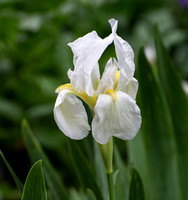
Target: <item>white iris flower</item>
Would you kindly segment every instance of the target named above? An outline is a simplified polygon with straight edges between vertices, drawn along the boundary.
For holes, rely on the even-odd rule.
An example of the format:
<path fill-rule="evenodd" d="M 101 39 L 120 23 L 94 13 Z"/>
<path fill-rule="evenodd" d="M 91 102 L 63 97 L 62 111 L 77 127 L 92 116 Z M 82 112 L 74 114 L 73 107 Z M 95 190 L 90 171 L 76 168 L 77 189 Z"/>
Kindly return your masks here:
<path fill-rule="evenodd" d="M 68 74 L 71 84 L 66 84 L 61 86 L 56 89 L 58 96 L 55 104 L 54 111 L 55 120 L 59 128 L 64 134 L 73 139 L 79 140 L 87 136 L 90 130 L 90 126 L 88 123 L 88 117 L 82 102 L 81 99 L 93 110 L 94 115 L 91 126 L 93 136 L 98 143 L 102 144 L 106 144 L 112 136 L 114 136 L 126 140 L 132 139 L 137 133 L 141 125 L 141 119 L 140 110 L 135 101 L 138 85 L 137 80 L 133 77 L 135 69 L 134 58 L 134 54 L 130 45 L 120 37 L 116 33 L 118 21 L 110 18 L 109 22 L 111 26 L 112 32 L 108 37 L 101 39 L 97 34 L 95 30 L 69 44 L 73 52 L 74 56 L 73 62 L 75 67 L 73 71 L 69 69 Z M 117 59 L 113 58 L 109 59 L 105 67 L 102 77 L 100 79 L 100 75 L 98 62 L 106 47 L 113 42 L 114 42 Z"/>

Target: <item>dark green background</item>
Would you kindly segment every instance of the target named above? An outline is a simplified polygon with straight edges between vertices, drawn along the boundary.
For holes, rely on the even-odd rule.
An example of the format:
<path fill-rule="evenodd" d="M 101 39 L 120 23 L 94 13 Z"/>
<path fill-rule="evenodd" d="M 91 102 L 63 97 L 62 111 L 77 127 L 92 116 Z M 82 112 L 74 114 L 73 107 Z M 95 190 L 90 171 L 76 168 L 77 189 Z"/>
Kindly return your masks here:
<path fill-rule="evenodd" d="M 0 148 L 23 183 L 32 164 L 26 152 L 26 148 L 21 133 L 20 123 L 23 118 L 27 118 L 36 136 L 63 180 L 68 190 L 73 187 L 79 189 L 79 183 L 72 172 L 72 164 L 66 150 L 68 146 L 67 139 L 58 129 L 53 118 L 53 108 L 56 98 L 55 89 L 60 85 L 69 82 L 67 75 L 67 70 L 74 67 L 72 61 L 73 57 L 72 53 L 67 44 L 93 30 L 97 31 L 100 37 L 104 38 L 110 34 L 110 27 L 107 19 L 114 18 L 119 21 L 117 34 L 129 42 L 135 51 L 135 56 L 137 60 L 139 50 L 141 46 L 149 46 L 154 47 L 153 32 L 153 26 L 157 23 L 165 45 L 170 55 L 178 70 L 182 80 L 188 80 L 188 11 L 175 1 L 151 0 L 80 0 L 76 1 L 46 0 L 42 1 L 34 0 L 0 0 Z M 4 197 L 11 199 L 19 199 L 19 194 L 10 175 L 4 164 L 0 160 L 0 199 Z M 114 55 L 113 46 L 110 46 L 99 61 L 101 66 L 101 72 L 109 57 Z M 117 140 L 118 149 L 126 164 L 128 163 L 127 152 L 122 141 Z M 76 143 L 81 146 L 83 142 L 88 146 L 91 142 L 91 136 L 84 140 Z M 83 152 L 87 158 L 93 155 L 93 148 L 88 153 Z M 141 102 L 142 108 L 148 107 Z M 155 59 L 153 63 L 156 67 L 157 63 Z M 155 97 L 156 94 L 154 90 L 150 88 L 153 92 Z M 154 67 L 154 74 L 157 70 Z"/>

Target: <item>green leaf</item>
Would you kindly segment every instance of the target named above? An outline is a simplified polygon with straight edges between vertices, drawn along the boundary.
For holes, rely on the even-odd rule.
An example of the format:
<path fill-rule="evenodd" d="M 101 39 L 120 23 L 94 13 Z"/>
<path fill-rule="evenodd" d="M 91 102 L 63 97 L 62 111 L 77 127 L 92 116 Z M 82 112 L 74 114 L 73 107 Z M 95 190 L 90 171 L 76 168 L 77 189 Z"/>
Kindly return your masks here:
<path fill-rule="evenodd" d="M 136 137 L 132 140 L 126 142 L 128 147 L 128 152 L 129 162 L 131 166 L 133 164 L 139 171 L 142 175 L 145 187 L 146 199 L 151 199 L 153 194 L 153 192 L 151 186 L 151 177 L 150 177 L 148 161 L 147 157 L 148 157 L 147 153 L 147 149 L 145 148 L 145 144 L 144 140 L 143 135 L 144 134 L 141 129 L 140 129 Z"/>
<path fill-rule="evenodd" d="M 92 166 L 85 157 L 79 147 L 77 143 L 77 141 L 69 140 L 68 139 L 69 147 L 70 151 L 72 160 L 75 170 L 75 171 L 82 186 L 85 190 L 89 188 L 90 189 L 93 191 L 96 196 L 98 200 L 102 200 L 103 198 L 101 192 L 98 185 L 96 181 L 96 176 L 95 178 L 94 170 L 92 167 Z"/>
<path fill-rule="evenodd" d="M 178 152 L 179 163 L 181 179 L 181 184 L 183 199 L 188 199 L 187 185 L 188 185 L 187 171 L 188 167 L 188 123 L 187 121 L 188 117 L 188 100 L 182 88 L 181 81 L 179 74 L 177 70 L 170 59 L 168 54 L 162 42 L 161 37 L 157 28 L 155 30 L 155 42 L 158 59 L 159 76 L 162 87 L 170 109 L 171 114 L 175 133 Z"/>
<path fill-rule="evenodd" d="M 99 149 L 98 143 L 96 142 L 94 142 L 94 147 L 95 163 L 96 176 L 96 180 L 98 184 L 99 186 L 100 184 L 101 193 L 102 191 L 103 197 L 104 199 L 108 199 L 109 195 L 108 184 L 106 173 L 105 167 L 104 164 L 101 153 Z"/>
<path fill-rule="evenodd" d="M 118 169 L 114 174 L 113 181 L 115 184 L 114 188 L 116 199 L 127 199 L 128 197 L 128 189 L 130 182 L 130 175 L 129 171 L 127 167 L 124 163 L 124 160 L 122 159 L 118 149 L 116 145 L 114 145 L 114 168 Z M 115 181 L 116 177 L 118 179 Z"/>
<path fill-rule="evenodd" d="M 132 170 L 132 175 L 130 187 L 129 194 L 129 200 L 145 200 L 144 188 L 142 180 L 137 170 L 133 167 Z"/>
<path fill-rule="evenodd" d="M 28 174 L 24 187 L 23 195 L 22 196 L 22 200 L 47 200 L 47 196 L 46 191 L 44 179 L 42 169 L 42 161 L 40 160 L 34 164 Z"/>
<path fill-rule="evenodd" d="M 92 190 L 88 189 L 87 190 L 87 198 L 85 199 L 90 200 L 97 200 L 95 196 L 95 195 Z"/>
<path fill-rule="evenodd" d="M 26 147 L 31 160 L 35 162 L 37 160 L 42 159 L 43 161 L 43 165 L 44 173 L 46 180 L 47 183 L 54 197 L 54 199 L 59 200 L 63 200 L 61 199 L 67 200 L 68 198 L 67 192 L 66 192 L 61 180 L 59 176 L 53 167 L 48 158 L 42 149 L 36 138 L 32 132 L 30 127 L 27 121 L 23 119 L 22 124 L 22 132 Z"/>
<path fill-rule="evenodd" d="M 18 188 L 21 193 L 23 192 L 23 185 L 19 179 L 16 175 L 15 173 L 6 159 L 1 150 L 0 151 L 0 155 L 2 158 L 8 169 L 16 184 Z"/>
<path fill-rule="evenodd" d="M 147 61 L 145 57 L 143 48 L 139 51 L 138 64 L 138 69 L 139 91 L 138 98 L 139 96 L 139 105 L 141 109 L 142 119 L 142 130 L 141 132 L 146 155 L 146 162 L 139 163 L 142 165 L 148 170 L 148 175 L 144 181 L 146 188 L 146 197 L 153 200 L 158 199 L 169 199 L 174 200 L 181 199 L 181 196 L 179 182 L 179 174 L 177 160 L 177 151 L 171 118 L 170 115 L 166 100 L 165 100 L 163 92 L 154 75 L 152 68 Z M 139 170 L 143 167 L 135 166 Z"/>
<path fill-rule="evenodd" d="M 113 175 L 113 182 L 114 186 L 115 186 L 119 172 L 119 169 L 115 171 Z"/>

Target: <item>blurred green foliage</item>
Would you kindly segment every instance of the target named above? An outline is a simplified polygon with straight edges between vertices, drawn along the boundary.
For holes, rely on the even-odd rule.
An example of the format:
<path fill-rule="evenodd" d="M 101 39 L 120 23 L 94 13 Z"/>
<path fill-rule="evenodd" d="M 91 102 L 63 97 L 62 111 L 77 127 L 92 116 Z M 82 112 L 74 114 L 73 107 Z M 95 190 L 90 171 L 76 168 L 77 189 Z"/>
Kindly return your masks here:
<path fill-rule="evenodd" d="M 77 143 L 71 147 L 65 136 L 61 134 L 56 125 L 53 118 L 53 106 L 56 98 L 55 89 L 61 84 L 69 82 L 67 75 L 67 70 L 73 67 L 71 50 L 66 44 L 95 29 L 102 38 L 107 36 L 110 32 L 110 27 L 107 22 L 109 18 L 114 18 L 119 21 L 118 34 L 130 43 L 134 50 L 136 57 L 141 46 L 148 47 L 149 51 L 148 55 L 153 66 L 157 65 L 154 46 L 153 35 L 153 25 L 157 23 L 166 47 L 178 69 L 182 79 L 188 80 L 188 61 L 187 57 L 188 53 L 188 11 L 179 5 L 178 1 L 146 0 L 92 0 L 80 0 L 76 1 L 72 0 L 46 0 L 42 1 L 32 0 L 0 0 L 0 83 L 1 87 L 0 92 L 0 148 L 3 152 L 20 179 L 23 183 L 31 165 L 29 158 L 26 153 L 26 147 L 21 134 L 20 127 L 20 123 L 23 118 L 27 118 L 30 123 L 39 142 L 48 155 L 68 190 L 72 199 L 82 199 L 84 191 L 80 190 L 80 178 L 73 165 L 67 150 L 69 148 L 69 153 L 79 146 L 80 150 L 84 155 L 84 159 L 88 160 L 89 164 L 88 170 L 94 170 L 93 165 L 97 168 L 96 176 L 103 182 L 102 187 L 107 190 L 106 182 L 101 176 L 104 167 L 100 165 L 97 156 L 98 148 L 90 148 L 92 141 L 91 137 Z M 142 169 L 146 154 L 136 148 L 135 146 L 143 146 L 142 141 L 138 135 L 133 143 L 126 145 L 123 141 L 115 140 L 118 147 L 115 153 L 115 162 L 116 166 L 120 171 L 118 176 L 117 185 L 117 195 L 128 197 L 128 190 L 118 186 L 123 184 L 126 188 L 130 185 L 129 164 L 130 159 L 141 174 L 144 181 L 148 179 L 146 173 L 148 168 Z M 0 199 L 19 199 L 19 194 L 15 190 L 15 186 L 5 166 L 0 159 Z M 110 47 L 100 60 L 101 68 L 103 68 L 109 56 L 113 53 Z M 81 182 L 85 189 L 90 179 L 85 182 Z M 159 144 L 154 141 L 149 141 L 148 145 L 154 142 L 156 149 Z M 88 191 L 88 199 L 93 196 L 92 191 Z M 139 155 L 139 159 L 133 157 L 137 154 Z M 157 74 L 157 69 L 154 67 L 154 73 Z M 138 99 L 142 106 L 141 99 Z M 173 148 L 173 141 L 170 148 Z M 151 91 L 155 91 L 152 86 Z M 37 159 L 32 159 L 32 163 Z"/>

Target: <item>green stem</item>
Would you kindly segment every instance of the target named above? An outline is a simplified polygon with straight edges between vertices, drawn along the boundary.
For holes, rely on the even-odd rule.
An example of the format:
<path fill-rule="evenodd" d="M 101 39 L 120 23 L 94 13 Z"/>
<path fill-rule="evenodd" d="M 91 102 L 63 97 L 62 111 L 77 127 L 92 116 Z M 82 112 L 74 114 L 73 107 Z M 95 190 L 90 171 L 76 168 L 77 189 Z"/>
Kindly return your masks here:
<path fill-rule="evenodd" d="M 98 143 L 101 153 L 104 163 L 105 167 L 107 173 L 112 173 L 113 169 L 112 165 L 113 157 L 113 139 L 112 136 L 108 143 L 104 144 L 100 144 Z"/>
<path fill-rule="evenodd" d="M 108 182 L 109 192 L 110 200 L 114 200 L 114 195 L 113 178 L 113 139 L 111 136 L 111 138 L 107 144 L 99 144 L 99 146 L 101 153 L 104 163 L 106 171 Z"/>
<path fill-rule="evenodd" d="M 113 173 L 107 173 L 108 185 L 109 190 L 109 194 L 110 200 L 114 200 L 115 199 L 114 196 L 114 192 L 113 179 Z"/>

